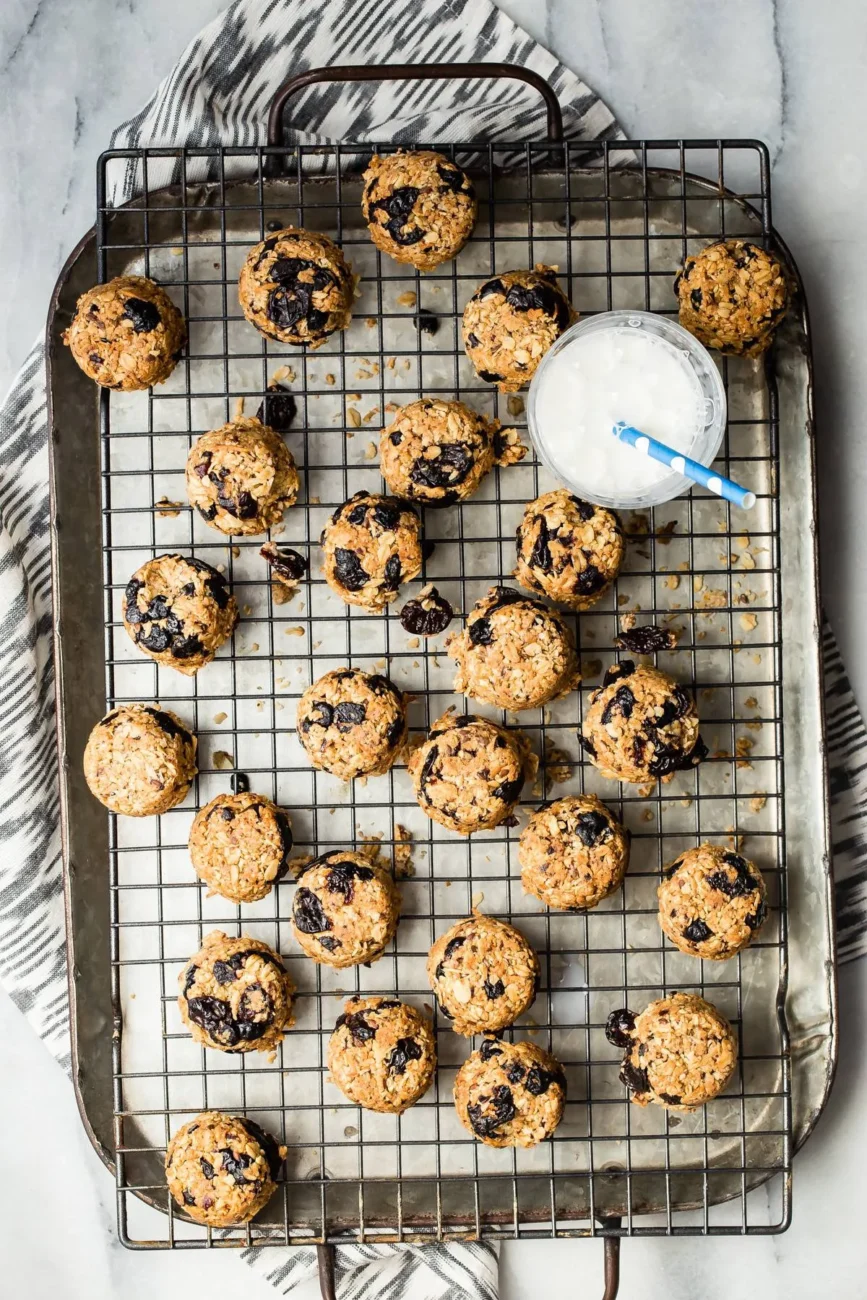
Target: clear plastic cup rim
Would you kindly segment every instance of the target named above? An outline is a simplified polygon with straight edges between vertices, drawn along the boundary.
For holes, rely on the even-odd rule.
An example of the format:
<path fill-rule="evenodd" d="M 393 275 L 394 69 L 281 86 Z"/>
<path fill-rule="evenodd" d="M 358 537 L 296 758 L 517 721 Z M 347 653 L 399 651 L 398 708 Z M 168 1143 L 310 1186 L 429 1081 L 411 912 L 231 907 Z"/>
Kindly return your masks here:
<path fill-rule="evenodd" d="M 644 311 L 614 310 L 581 319 L 564 332 L 543 357 L 530 384 L 527 406 L 528 431 L 540 460 L 563 485 L 577 495 L 600 505 L 618 509 L 646 508 L 662 504 L 681 495 L 694 486 L 691 480 L 675 472 L 671 472 L 643 491 L 601 493 L 596 487 L 589 489 L 573 474 L 566 475 L 550 452 L 538 421 L 537 402 L 543 376 L 555 357 L 579 337 L 604 330 L 626 326 L 646 331 L 664 339 L 684 353 L 702 389 L 706 415 L 705 427 L 697 430 L 695 439 L 685 454 L 705 465 L 711 465 L 719 449 L 725 432 L 727 411 L 725 390 L 718 369 L 709 351 L 688 331 L 678 323 L 664 316 Z"/>

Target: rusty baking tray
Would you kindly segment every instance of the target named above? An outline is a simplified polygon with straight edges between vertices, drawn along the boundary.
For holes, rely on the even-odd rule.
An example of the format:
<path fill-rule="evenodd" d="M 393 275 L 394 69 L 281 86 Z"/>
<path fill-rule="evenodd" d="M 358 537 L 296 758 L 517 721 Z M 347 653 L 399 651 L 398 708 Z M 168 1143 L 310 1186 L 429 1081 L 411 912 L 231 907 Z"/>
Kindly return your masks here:
<path fill-rule="evenodd" d="M 281 543 L 313 545 L 326 514 L 355 490 L 381 483 L 370 449 L 389 405 L 432 392 L 459 397 L 522 428 L 522 410 L 476 379 L 459 343 L 460 310 L 486 275 L 539 260 L 555 265 L 582 315 L 620 306 L 674 313 L 671 280 L 685 253 L 725 234 L 772 243 L 798 272 L 772 225 L 768 153 L 755 140 L 566 142 L 551 88 L 519 68 L 464 65 L 451 68 L 328 69 L 289 82 L 274 99 L 268 147 L 113 150 L 99 160 L 97 221 L 69 258 L 54 293 L 48 327 L 55 625 L 64 856 L 76 1093 L 89 1138 L 117 1180 L 120 1238 L 137 1248 L 430 1240 L 460 1236 L 605 1236 L 612 1275 L 620 1235 L 779 1232 L 790 1220 L 792 1154 L 811 1132 L 830 1088 L 836 1052 L 835 978 L 820 661 L 810 335 L 803 292 L 764 363 L 720 359 L 730 417 L 718 464 L 759 496 L 749 518 L 699 491 L 626 520 L 632 541 L 615 591 L 576 624 L 587 680 L 579 693 L 519 720 L 542 758 L 542 785 L 523 795 L 527 811 L 548 792 L 599 791 L 633 831 L 633 859 L 623 892 L 585 916 L 548 915 L 519 891 L 515 849 L 519 826 L 460 841 L 427 821 L 416 806 L 404 768 L 355 790 L 309 769 L 292 734 L 295 701 L 307 683 L 335 664 L 378 665 L 417 696 L 409 722 L 419 731 L 453 701 L 451 664 L 435 647 L 409 646 L 394 612 L 375 618 L 341 606 L 316 571 L 291 604 L 275 605 L 255 539 L 226 543 L 187 509 L 181 471 L 192 438 L 229 418 L 241 397 L 254 412 L 275 369 L 289 364 L 300 415 L 287 439 L 303 476 L 300 504 L 286 515 Z M 532 1151 L 496 1151 L 471 1141 L 453 1115 L 450 1084 L 468 1046 L 437 1021 L 440 1068 L 435 1088 L 400 1120 L 359 1111 L 325 1081 L 324 1048 L 344 991 L 386 991 L 431 1004 L 422 967 L 430 941 L 483 896 L 482 909 L 518 923 L 540 952 L 545 977 L 537 1003 L 513 1030 L 551 1048 L 566 1066 L 570 1102 L 553 1140 Z M 374 146 L 283 143 L 283 106 L 313 81 L 449 75 L 518 75 L 547 96 L 548 140 L 433 144 L 471 172 L 481 198 L 477 231 L 457 260 L 424 277 L 379 256 L 360 216 L 360 171 Z M 379 835 L 388 850 L 400 822 L 414 832 L 415 876 L 403 882 L 403 917 L 394 949 L 372 968 L 332 973 L 294 952 L 288 930 L 291 882 L 251 908 L 205 898 L 185 855 L 192 812 L 229 783 L 215 750 L 291 811 L 301 853 Z M 610 659 L 620 614 L 633 608 L 681 627 L 680 644 L 659 661 L 696 689 L 710 759 L 648 798 L 604 780 L 580 757 L 576 734 L 585 697 Z M 743 1047 L 739 1077 L 723 1097 L 691 1117 L 629 1107 L 602 1026 L 613 1006 L 641 1004 L 673 987 L 701 990 L 735 1020 Z M 259 935 L 285 953 L 299 990 L 298 1021 L 275 1064 L 202 1052 L 184 1035 L 175 1008 L 177 970 L 213 926 Z M 362 278 L 353 326 L 312 354 L 268 343 L 242 320 L 234 286 L 242 257 L 268 230 L 290 222 L 332 232 Z M 188 1222 L 167 1197 L 161 1165 L 168 1134 L 204 1104 L 249 1112 L 290 1146 L 280 1192 L 255 1223 L 215 1234 Z M 59 342 L 81 291 L 120 272 L 143 272 L 163 281 L 191 324 L 189 353 L 166 385 L 146 394 L 97 393 Z M 660 865 L 704 837 L 723 842 L 741 834 L 769 880 L 773 915 L 757 944 L 729 964 L 697 963 L 662 945 L 653 910 Z M 193 681 L 137 657 L 118 620 L 119 590 L 143 559 L 174 548 L 223 565 L 246 615 L 231 645 Z M 109 818 L 85 788 L 80 760 L 89 730 L 108 704 L 158 699 L 176 709 L 200 735 L 201 774 L 186 804 L 156 821 Z M 512 569 L 514 529 L 525 502 L 554 484 L 538 462 L 494 472 L 470 502 L 426 517 L 428 536 L 438 544 L 425 572 L 461 611 Z M 419 311 L 436 314 L 436 334 L 417 329 Z M 131 175 L 140 197 L 115 206 Z"/>

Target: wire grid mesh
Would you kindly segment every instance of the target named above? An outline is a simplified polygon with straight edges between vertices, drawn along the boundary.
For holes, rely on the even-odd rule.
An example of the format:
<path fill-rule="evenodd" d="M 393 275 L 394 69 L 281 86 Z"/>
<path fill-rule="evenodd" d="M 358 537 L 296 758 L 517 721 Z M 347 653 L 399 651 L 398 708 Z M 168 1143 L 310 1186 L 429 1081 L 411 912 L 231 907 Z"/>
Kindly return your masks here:
<path fill-rule="evenodd" d="M 540 711 L 498 716 L 526 732 L 542 761 L 536 787 L 523 791 L 519 825 L 463 840 L 432 823 L 418 810 L 405 769 L 349 786 L 310 768 L 294 734 L 294 704 L 309 682 L 343 663 L 384 672 L 413 696 L 409 728 L 420 733 L 456 699 L 442 637 L 418 645 L 401 628 L 396 613 L 411 588 L 381 617 L 344 606 L 320 577 L 315 544 L 327 515 L 360 487 L 381 491 L 374 442 L 395 406 L 431 393 L 460 399 L 520 429 L 524 404 L 477 380 L 460 346 L 460 315 L 467 298 L 488 274 L 542 262 L 553 265 L 582 315 L 621 306 L 675 313 L 672 277 L 686 254 L 725 234 L 771 240 L 768 155 L 754 142 L 636 142 L 634 166 L 618 168 L 600 146 L 440 146 L 475 178 L 481 207 L 474 237 L 456 260 L 423 277 L 376 252 L 361 221 L 359 169 L 372 150 L 336 147 L 114 151 L 100 159 L 97 234 L 98 280 L 135 271 L 162 281 L 189 321 L 189 349 L 168 383 L 146 394 L 100 393 L 104 531 L 106 690 L 109 704 L 157 700 L 175 709 L 199 736 L 200 775 L 185 805 L 157 819 L 110 819 L 113 997 L 124 1018 L 114 1051 L 118 1208 L 121 1239 L 136 1246 L 262 1245 L 345 1239 L 428 1240 L 457 1235 L 566 1235 L 778 1231 L 788 1224 L 791 1162 L 790 1064 L 783 1010 L 786 958 L 776 389 L 769 367 L 718 358 L 728 395 L 729 425 L 717 466 L 758 494 L 747 533 L 726 504 L 697 490 L 668 505 L 626 516 L 627 558 L 613 591 L 573 622 L 585 675 L 582 689 Z M 260 903 L 238 907 L 204 893 L 190 867 L 186 845 L 193 811 L 228 786 L 230 766 L 290 811 L 299 853 L 322 852 L 377 835 L 388 853 L 403 825 L 413 834 L 414 875 L 402 881 L 402 917 L 395 942 L 373 967 L 335 972 L 300 955 L 290 935 L 291 880 Z M 437 1013 L 424 974 L 429 944 L 474 906 L 518 925 L 542 958 L 541 993 L 510 1033 L 543 1044 L 563 1063 L 570 1088 L 565 1118 L 551 1140 L 532 1150 L 495 1150 L 477 1143 L 459 1126 L 450 1097 L 455 1072 L 470 1048 Z M 188 509 L 182 480 L 187 450 L 196 436 L 232 417 L 241 398 L 252 414 L 276 372 L 298 398 L 298 419 L 286 438 L 301 472 L 302 494 L 273 537 L 310 553 L 311 578 L 288 603 L 278 603 L 259 550 L 264 538 L 225 540 Z M 678 646 L 657 661 L 695 690 L 710 757 L 697 769 L 649 791 L 605 781 L 581 755 L 576 737 L 587 695 L 600 681 L 623 613 L 636 611 L 640 622 L 665 621 L 679 631 Z M 725 1095 L 692 1116 L 630 1106 L 602 1029 L 609 1011 L 678 989 L 702 992 L 732 1019 L 742 1044 L 739 1072 Z M 283 954 L 299 991 L 295 1023 L 275 1061 L 203 1051 L 184 1032 L 176 1006 L 178 970 L 211 928 L 263 937 Z M 329 231 L 362 279 L 352 326 L 313 353 L 271 344 L 242 319 L 235 285 L 249 246 L 286 223 Z M 161 1169 L 169 1135 L 201 1108 L 247 1113 L 290 1147 L 280 1191 L 255 1223 L 215 1234 L 189 1223 L 170 1202 Z M 751 949 L 727 963 L 696 962 L 663 943 L 654 912 L 661 865 L 703 839 L 730 844 L 741 834 L 767 877 L 772 916 Z M 233 642 L 193 680 L 151 663 L 133 648 L 118 617 L 121 593 L 135 567 L 167 550 L 197 555 L 225 571 L 243 614 Z M 359 1110 L 325 1079 L 326 1042 L 345 997 L 356 991 L 395 994 L 434 1014 L 440 1064 L 434 1087 L 399 1119 Z M 632 861 L 623 889 L 587 914 L 552 914 L 521 892 L 515 850 L 526 815 L 545 797 L 596 791 L 632 831 Z M 493 471 L 472 500 L 424 518 L 434 549 L 422 573 L 462 612 L 514 567 L 514 531 L 526 502 L 556 484 L 530 457 L 519 466 Z M 142 199 L 115 211 L 106 198 L 119 171 L 137 173 Z M 419 330 L 419 311 L 436 316 L 436 334 Z"/>

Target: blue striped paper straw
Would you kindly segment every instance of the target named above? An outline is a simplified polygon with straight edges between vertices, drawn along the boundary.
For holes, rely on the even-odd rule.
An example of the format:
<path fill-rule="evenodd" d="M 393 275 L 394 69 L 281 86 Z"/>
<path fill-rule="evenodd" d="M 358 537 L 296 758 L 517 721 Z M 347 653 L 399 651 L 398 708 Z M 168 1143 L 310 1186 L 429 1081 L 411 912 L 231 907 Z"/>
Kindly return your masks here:
<path fill-rule="evenodd" d="M 709 468 L 619 420 L 612 428 L 612 432 L 619 440 L 632 446 L 638 451 L 661 463 L 670 467 L 676 472 L 703 486 L 720 497 L 743 509 L 751 509 L 756 503 L 756 494 L 735 482 L 716 473 Z"/>

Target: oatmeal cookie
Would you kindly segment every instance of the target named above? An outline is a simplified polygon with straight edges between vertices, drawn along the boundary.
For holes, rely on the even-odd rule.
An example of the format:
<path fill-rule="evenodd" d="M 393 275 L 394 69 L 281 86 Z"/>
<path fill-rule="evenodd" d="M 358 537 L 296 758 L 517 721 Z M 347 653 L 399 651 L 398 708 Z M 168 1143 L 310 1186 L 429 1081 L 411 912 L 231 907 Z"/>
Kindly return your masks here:
<path fill-rule="evenodd" d="M 375 246 L 398 262 L 412 265 L 423 271 L 430 270 L 455 257 L 469 240 L 476 222 L 477 206 L 474 188 L 466 174 L 452 161 L 433 151 L 414 151 L 373 157 L 363 175 L 362 211 Z"/>
<path fill-rule="evenodd" d="M 578 316 L 558 284 L 556 271 L 540 264 L 533 270 L 516 270 L 496 276 L 483 283 L 466 305 L 463 315 L 463 340 L 468 356 L 480 378 L 496 385 L 502 393 L 514 392 L 529 383 L 543 355 Z"/>
<path fill-rule="evenodd" d="M 440 1008 L 451 1021 L 454 1032 L 466 1036 L 485 1031 L 498 1031 L 510 1025 L 533 1004 L 539 987 L 540 969 L 538 957 L 522 934 L 506 923 L 480 914 L 474 915 L 456 924 L 436 941 L 430 950 L 427 963 L 428 978 Z"/>
<path fill-rule="evenodd" d="M 239 300 L 245 318 L 267 337 L 283 343 L 318 347 L 335 331 L 345 329 L 350 321 L 355 289 L 353 274 L 340 249 L 327 235 L 290 226 L 270 235 L 249 251 L 239 277 Z"/>
<path fill-rule="evenodd" d="M 674 284 L 679 303 L 679 322 L 707 346 L 729 355 L 758 356 L 770 346 L 776 329 L 788 310 L 789 287 L 785 269 L 774 254 L 746 240 L 732 239 L 712 244 L 687 258 Z"/>
<path fill-rule="evenodd" d="M 175 368 L 187 339 L 187 330 L 183 317 L 161 286 L 149 279 L 138 276 L 122 276 L 92 288 L 79 298 L 71 323 L 62 337 L 82 371 L 102 387 L 123 391 L 141 390 L 166 380 Z"/>
<path fill-rule="evenodd" d="M 610 1043 L 626 1050 L 619 1078 L 631 1092 L 633 1102 L 641 1106 L 653 1103 L 674 1111 L 693 1111 L 722 1092 L 735 1070 L 737 1062 L 737 1039 L 728 1021 L 715 1007 L 697 995 L 678 993 L 653 1002 L 637 1015 L 626 1009 L 611 1012 L 605 1031 Z"/>
<path fill-rule="evenodd" d="M 135 704 L 118 707 L 106 715 L 91 731 L 84 753 L 84 773 L 88 786 L 97 799 L 113 812 L 138 817 L 163 813 L 174 807 L 184 799 L 196 774 L 196 738 L 173 712 L 158 707 Z"/>
<path fill-rule="evenodd" d="M 193 1039 L 203 1046 L 226 1052 L 275 1051 L 292 1021 L 292 1005 L 295 988 L 280 957 L 265 943 L 245 935 L 233 939 L 216 929 L 204 937 L 202 949 L 190 959 L 178 977 L 180 1014 Z"/>
<path fill-rule="evenodd" d="M 765 885 L 759 869 L 744 857 L 720 846 L 705 843 L 683 853 L 664 870 L 664 878 L 658 889 L 660 927 L 679 950 L 687 954 L 710 960 L 725 960 L 747 947 L 766 919 L 767 909 Z"/>
<path fill-rule="evenodd" d="M 240 417 L 200 437 L 189 452 L 186 464 L 186 489 L 190 503 L 209 524 L 226 535 L 253 535 L 261 533 L 280 522 L 285 511 L 297 501 L 299 481 L 293 457 L 279 434 L 255 418 Z"/>
<path fill-rule="evenodd" d="M 516 535 L 517 563 L 514 575 L 520 585 L 532 591 L 540 592 L 558 603 L 577 610 L 590 608 L 607 591 L 619 572 L 624 554 L 623 534 L 619 518 L 613 511 L 588 503 L 561 488 L 543 495 L 527 505 Z"/>
<path fill-rule="evenodd" d="M 463 630 L 448 639 L 447 652 L 459 664 L 453 690 L 489 704 L 512 711 L 537 708 L 573 690 L 581 679 L 572 633 L 558 611 L 507 587 L 493 587 L 474 607 Z"/>
<path fill-rule="evenodd" d="M 670 781 L 675 772 L 697 766 L 708 753 L 699 733 L 699 722 L 694 701 L 687 691 L 660 669 L 623 660 L 607 669 L 600 687 L 592 693 L 579 741 L 599 771 L 610 779 L 638 783 L 656 780 Z"/>
<path fill-rule="evenodd" d="M 399 755 L 406 738 L 406 699 L 387 677 L 347 668 L 330 671 L 308 687 L 299 701 L 297 713 L 298 736 L 313 766 L 327 771 L 346 781 L 362 775 L 381 775 L 388 771 Z"/>
<path fill-rule="evenodd" d="M 155 661 L 176 669 L 186 675 L 193 675 L 214 658 L 218 649 L 231 635 L 238 621 L 237 605 L 222 574 L 204 561 L 175 554 L 167 554 L 148 561 L 133 574 L 125 589 L 122 608 L 124 627 L 136 646 Z"/>
<path fill-rule="evenodd" d="M 522 733 L 504 728 L 485 718 L 473 714 L 455 715 L 449 711 L 434 723 L 425 742 L 413 751 L 407 762 L 419 805 L 428 816 L 442 825 L 461 834 L 493 829 L 512 816 L 525 780 L 535 775 L 536 759 Z"/>
<path fill-rule="evenodd" d="M 327 583 L 345 602 L 375 612 L 382 611 L 397 595 L 400 584 L 416 578 L 422 566 L 421 523 L 413 507 L 394 497 L 372 494 L 361 490 L 335 510 L 322 532 L 320 539 L 324 552 L 324 572 Z"/>
<path fill-rule="evenodd" d="M 411 1006 L 391 998 L 354 996 L 346 1002 L 329 1041 L 327 1062 L 332 1082 L 352 1101 L 368 1110 L 398 1115 L 417 1102 L 430 1086 L 436 1067 L 436 1040 L 430 1021 Z"/>
<path fill-rule="evenodd" d="M 195 1221 L 213 1227 L 224 1227 L 249 1221 L 267 1204 L 276 1188 L 276 1182 L 287 1148 L 279 1145 L 252 1120 L 208 1110 L 177 1130 L 170 1142 L 166 1153 L 165 1168 L 169 1190 L 176 1203 Z"/>
<path fill-rule="evenodd" d="M 396 495 L 434 507 L 450 506 L 471 496 L 494 465 L 506 466 L 519 462 L 526 454 L 527 448 L 520 443 L 516 429 L 501 429 L 500 422 L 474 412 L 462 402 L 424 398 L 400 409 L 380 436 L 380 469 L 389 487 Z"/>
<path fill-rule="evenodd" d="M 219 794 L 195 815 L 189 838 L 189 848 L 192 864 L 197 875 L 214 893 L 235 903 L 251 903 L 266 897 L 276 882 L 286 876 L 293 840 L 290 822 L 286 812 L 263 795 L 247 792 Z"/>
<path fill-rule="evenodd" d="M 519 859 L 523 889 L 551 908 L 559 910 L 583 910 L 591 908 L 620 888 L 628 865 L 630 847 L 629 834 L 611 812 L 595 795 L 566 796 L 538 810 L 531 818 L 521 835 L 519 843 Z"/>
<path fill-rule="evenodd" d="M 295 937 L 303 951 L 315 961 L 339 968 L 377 960 L 396 933 L 400 910 L 400 894 L 390 874 L 372 863 L 369 857 L 351 850 L 332 850 L 315 858 L 302 871 L 292 904 L 292 926 Z"/>
<path fill-rule="evenodd" d="M 550 1137 L 562 1119 L 566 1095 L 566 1080 L 562 1068 L 555 1058 L 532 1042 L 524 1041 L 513 1043 L 494 1038 L 485 1038 L 480 1048 L 468 1058 L 458 1072 L 454 1087 L 454 1102 L 461 1124 L 486 1145 L 497 1147 L 531 1147 Z"/>

